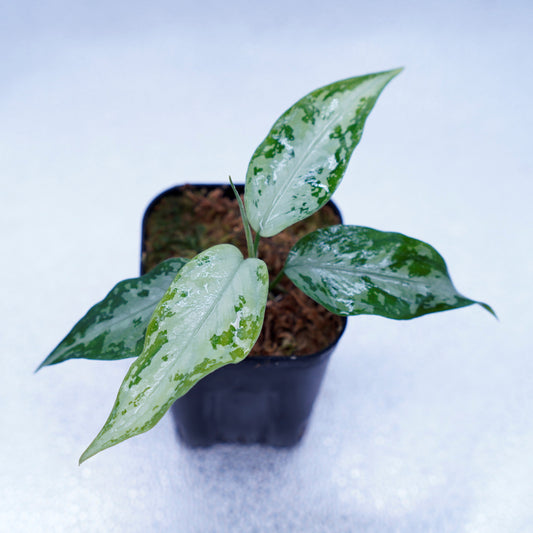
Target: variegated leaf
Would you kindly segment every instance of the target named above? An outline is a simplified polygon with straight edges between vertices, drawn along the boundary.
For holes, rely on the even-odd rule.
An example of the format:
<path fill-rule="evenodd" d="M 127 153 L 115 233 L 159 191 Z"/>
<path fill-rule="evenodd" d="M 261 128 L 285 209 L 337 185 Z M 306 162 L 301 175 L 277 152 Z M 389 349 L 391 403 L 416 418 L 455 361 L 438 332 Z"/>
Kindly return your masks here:
<path fill-rule="evenodd" d="M 382 90 L 402 69 L 397 69 L 348 79 L 334 83 L 314 91 L 297 102 L 278 119 L 265 139 L 256 150 L 249 164 L 246 179 L 245 206 L 251 226 L 263 237 L 273 236 L 292 224 L 309 216 L 326 203 L 339 184 L 354 149 L 360 140 L 365 122 Z"/>
<path fill-rule="evenodd" d="M 268 291 L 268 271 L 264 262 L 256 258 L 244 259 L 237 247 L 224 244 L 212 247 L 198 255 L 183 267 L 156 309 L 148 327 L 143 352 L 132 364 L 120 388 L 114 407 L 102 430 L 81 457 L 80 462 L 99 452 L 128 438 L 146 431 L 155 425 L 175 400 L 187 392 L 197 381 L 223 365 L 239 362 L 250 352 L 258 337 L 262 326 Z"/>
<path fill-rule="evenodd" d="M 163 262 L 150 272 L 140 277 L 122 281 L 116 285 L 102 301 L 93 306 L 43 362 L 38 369 L 70 359 L 81 358 L 103 360 L 113 360 L 138 356 L 142 351 L 146 329 L 151 316 L 156 307 L 180 269 L 188 260 L 174 257 Z"/>
<path fill-rule="evenodd" d="M 297 287 L 332 312 L 341 315 L 373 314 L 395 319 L 409 319 L 429 313 L 464 307 L 477 303 L 494 315 L 493 310 L 486 304 L 469 299 L 458 293 L 451 282 L 444 260 L 433 247 L 423 242 L 398 233 L 383 232 L 364 227 L 339 225 L 317 230 L 301 239 L 291 250 L 284 271 Z"/>

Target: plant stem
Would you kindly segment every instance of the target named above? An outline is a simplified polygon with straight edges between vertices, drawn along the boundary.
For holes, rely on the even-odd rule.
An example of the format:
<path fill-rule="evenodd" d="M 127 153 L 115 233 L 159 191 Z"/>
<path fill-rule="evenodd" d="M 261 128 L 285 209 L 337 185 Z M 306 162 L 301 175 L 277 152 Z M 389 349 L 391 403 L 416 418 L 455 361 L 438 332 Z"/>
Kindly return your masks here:
<path fill-rule="evenodd" d="M 254 244 L 254 257 L 257 257 L 258 255 L 258 250 L 260 239 L 260 235 L 258 232 L 255 237 Z"/>
<path fill-rule="evenodd" d="M 252 237 L 251 229 L 246 215 L 245 208 L 238 192 L 230 176 L 229 177 L 229 181 L 234 193 L 238 203 L 245 233 L 247 244 L 248 253 L 249 257 L 256 257 L 256 251 Z"/>
<path fill-rule="evenodd" d="M 272 291 L 279 282 L 283 276 L 284 274 L 284 267 L 283 267 L 272 281 L 269 286 L 269 291 Z"/>

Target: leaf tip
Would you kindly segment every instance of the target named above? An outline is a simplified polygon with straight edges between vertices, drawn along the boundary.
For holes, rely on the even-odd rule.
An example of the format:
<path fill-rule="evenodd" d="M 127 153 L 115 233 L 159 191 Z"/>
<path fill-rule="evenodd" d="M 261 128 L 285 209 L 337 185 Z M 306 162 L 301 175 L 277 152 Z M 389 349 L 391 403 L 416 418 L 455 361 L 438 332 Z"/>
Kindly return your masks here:
<path fill-rule="evenodd" d="M 99 452 L 106 448 L 99 447 L 95 445 L 98 439 L 98 437 L 96 437 L 82 454 L 79 459 L 78 464 L 79 466 L 88 459 L 95 455 Z"/>
<path fill-rule="evenodd" d="M 78 461 L 78 466 L 81 466 L 86 460 L 92 456 L 87 453 L 88 451 L 88 449 L 83 452 Z"/>
<path fill-rule="evenodd" d="M 479 305 L 492 315 L 498 322 L 499 320 L 499 318 L 494 310 L 493 310 L 491 306 L 485 303 L 481 302 L 477 302 L 478 304 Z"/>
<path fill-rule="evenodd" d="M 47 366 L 54 364 L 54 362 L 51 358 L 53 354 L 54 353 L 52 353 L 41 362 L 38 367 L 34 370 L 34 374 L 44 367 Z"/>
<path fill-rule="evenodd" d="M 403 66 L 383 72 L 382 74 L 387 75 L 388 79 L 386 83 L 388 83 L 402 72 L 403 72 L 404 68 Z"/>

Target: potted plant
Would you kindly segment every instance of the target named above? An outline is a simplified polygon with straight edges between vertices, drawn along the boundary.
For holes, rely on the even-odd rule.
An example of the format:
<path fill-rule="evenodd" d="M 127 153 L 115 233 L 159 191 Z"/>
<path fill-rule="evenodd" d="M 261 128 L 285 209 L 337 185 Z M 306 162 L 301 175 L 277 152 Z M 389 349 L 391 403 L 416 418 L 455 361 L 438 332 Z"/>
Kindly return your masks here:
<path fill-rule="evenodd" d="M 80 462 L 105 449 L 153 427 L 174 403 L 186 394 L 200 381 L 199 386 L 230 368 L 255 364 L 248 356 L 260 336 L 269 299 L 275 298 L 281 279 L 286 276 L 297 288 L 333 314 L 342 316 L 372 314 L 400 320 L 415 318 L 425 314 L 478 304 L 494 314 L 488 305 L 462 296 L 453 286 L 443 259 L 430 245 L 404 235 L 364 227 L 336 224 L 314 230 L 302 237 L 292 247 L 279 271 L 269 271 L 269 266 L 259 256 L 260 244 L 309 217 L 325 206 L 341 181 L 350 158 L 361 137 L 365 121 L 383 89 L 402 69 L 398 69 L 343 80 L 313 91 L 288 109 L 277 121 L 251 158 L 242 199 L 230 180 L 240 212 L 246 245 L 246 256 L 232 243 L 215 244 L 191 258 L 169 258 L 139 278 L 121 282 L 83 317 L 40 366 L 51 365 L 71 358 L 112 359 L 136 357 L 124 379 L 111 412 L 102 429 L 81 457 Z M 316 390 L 320 380 L 319 376 L 312 381 Z"/>

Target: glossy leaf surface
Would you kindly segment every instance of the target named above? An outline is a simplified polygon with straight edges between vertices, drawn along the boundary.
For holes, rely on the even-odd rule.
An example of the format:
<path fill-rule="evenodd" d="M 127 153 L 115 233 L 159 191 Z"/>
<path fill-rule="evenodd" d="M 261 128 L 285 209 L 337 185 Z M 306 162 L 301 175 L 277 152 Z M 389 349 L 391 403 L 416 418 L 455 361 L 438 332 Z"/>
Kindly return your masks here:
<path fill-rule="evenodd" d="M 140 277 L 122 281 L 116 285 L 102 301 L 93 306 L 43 362 L 39 368 L 75 358 L 81 358 L 101 360 L 113 360 L 138 356 L 142 350 L 147 326 L 153 312 L 178 272 L 188 260 L 174 257 L 163 262 L 150 272 Z"/>
<path fill-rule="evenodd" d="M 302 238 L 291 250 L 286 263 L 285 272 L 295 285 L 312 298 L 334 313 L 344 315 L 373 314 L 395 319 L 409 319 L 429 313 L 464 307 L 477 303 L 493 314 L 492 309 L 486 304 L 468 299 L 457 292 L 450 279 L 445 262 L 434 248 L 423 242 L 398 233 L 383 232 L 364 227 L 339 225 L 317 230 Z"/>
<path fill-rule="evenodd" d="M 251 226 L 263 237 L 273 236 L 292 224 L 309 216 L 326 203 L 337 187 L 344 174 L 353 151 L 360 140 L 365 122 L 382 90 L 402 69 L 397 69 L 343 80 L 315 90 L 297 102 L 278 119 L 265 139 L 256 150 L 250 162 L 246 176 L 245 205 Z"/>
<path fill-rule="evenodd" d="M 187 392 L 197 381 L 223 365 L 239 362 L 250 352 L 261 331 L 268 292 L 268 272 L 265 263 L 258 259 L 244 259 L 240 251 L 232 245 L 223 244 L 212 247 L 198 255 L 183 267 L 156 309 L 148 327 L 143 352 L 132 364 L 120 388 L 114 407 L 102 430 L 81 457 L 80 462 L 102 450 L 153 427 L 175 400 Z"/>

